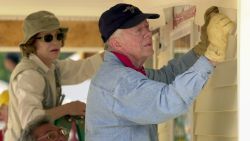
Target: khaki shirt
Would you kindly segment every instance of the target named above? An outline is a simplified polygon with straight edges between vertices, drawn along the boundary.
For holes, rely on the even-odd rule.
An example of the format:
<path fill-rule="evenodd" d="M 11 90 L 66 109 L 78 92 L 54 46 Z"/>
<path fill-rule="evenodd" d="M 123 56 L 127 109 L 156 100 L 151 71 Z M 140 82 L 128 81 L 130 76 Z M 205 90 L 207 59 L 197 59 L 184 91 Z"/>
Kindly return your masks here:
<path fill-rule="evenodd" d="M 20 136 L 21 130 L 24 129 L 27 124 L 38 116 L 46 114 L 43 108 L 42 102 L 44 97 L 45 82 L 44 77 L 37 71 L 32 69 L 28 69 L 20 73 L 12 80 L 11 80 L 9 88 L 10 92 L 9 113 L 8 124 L 8 128 L 5 135 L 5 141 L 16 141 Z M 59 65 L 61 76 L 61 85 L 68 85 L 77 84 L 82 82 L 90 78 L 95 74 L 99 67 L 102 62 L 102 57 L 98 54 L 83 60 L 76 61 L 70 60 L 63 60 L 61 61 L 57 60 L 57 64 Z M 54 74 L 55 66 L 53 65 L 49 69 L 36 55 L 32 54 L 29 58 L 33 61 L 46 73 L 45 76 L 49 81 L 53 96 L 53 105 L 56 106 L 56 98 L 57 96 L 55 78 Z"/>

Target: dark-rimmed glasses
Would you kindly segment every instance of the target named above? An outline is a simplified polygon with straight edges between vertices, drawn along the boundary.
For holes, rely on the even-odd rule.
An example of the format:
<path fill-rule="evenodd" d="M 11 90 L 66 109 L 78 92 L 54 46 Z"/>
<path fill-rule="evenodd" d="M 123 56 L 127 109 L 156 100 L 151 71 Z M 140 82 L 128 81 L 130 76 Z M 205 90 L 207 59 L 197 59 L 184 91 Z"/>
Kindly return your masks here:
<path fill-rule="evenodd" d="M 57 33 L 55 36 L 49 33 L 49 34 L 44 35 L 44 36 L 37 37 L 34 39 L 39 39 L 43 40 L 43 41 L 48 43 L 54 40 L 54 38 L 58 40 L 58 41 L 62 41 L 64 38 L 64 34 L 62 33 Z"/>
<path fill-rule="evenodd" d="M 65 129 L 61 128 L 60 129 L 47 132 L 46 134 L 37 138 L 37 141 L 41 140 L 46 138 L 47 139 L 51 141 L 56 141 L 56 138 L 57 140 L 60 136 L 64 136 L 64 137 L 68 136 L 69 132 Z"/>

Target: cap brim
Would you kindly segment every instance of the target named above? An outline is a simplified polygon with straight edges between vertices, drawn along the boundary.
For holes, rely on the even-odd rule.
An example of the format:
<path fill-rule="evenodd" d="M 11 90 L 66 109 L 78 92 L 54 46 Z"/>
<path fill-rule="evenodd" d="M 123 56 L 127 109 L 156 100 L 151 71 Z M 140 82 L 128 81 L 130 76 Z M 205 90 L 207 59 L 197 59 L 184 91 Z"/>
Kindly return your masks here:
<path fill-rule="evenodd" d="M 122 29 L 130 28 L 137 25 L 146 19 L 156 19 L 160 17 L 160 15 L 158 14 L 151 14 L 147 13 L 144 13 L 140 14 L 132 18 L 126 22 L 122 25 L 119 27 Z"/>

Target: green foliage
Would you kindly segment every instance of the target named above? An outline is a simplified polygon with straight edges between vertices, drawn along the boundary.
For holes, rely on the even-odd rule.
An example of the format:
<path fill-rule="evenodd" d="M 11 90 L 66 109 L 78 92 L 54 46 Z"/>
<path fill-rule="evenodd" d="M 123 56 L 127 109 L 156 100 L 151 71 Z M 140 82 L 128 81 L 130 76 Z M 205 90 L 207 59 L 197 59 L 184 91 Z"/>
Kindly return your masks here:
<path fill-rule="evenodd" d="M 9 82 L 9 80 L 11 72 L 10 72 L 4 67 L 4 63 L 5 53 L 0 53 L 0 80 L 2 80 L 6 82 Z"/>

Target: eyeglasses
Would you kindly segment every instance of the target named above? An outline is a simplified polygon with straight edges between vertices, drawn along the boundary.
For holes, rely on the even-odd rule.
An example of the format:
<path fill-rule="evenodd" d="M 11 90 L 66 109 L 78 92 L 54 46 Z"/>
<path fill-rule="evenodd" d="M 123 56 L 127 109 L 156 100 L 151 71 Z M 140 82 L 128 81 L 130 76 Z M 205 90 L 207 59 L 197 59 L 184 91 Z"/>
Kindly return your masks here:
<path fill-rule="evenodd" d="M 55 38 L 59 41 L 62 41 L 64 38 L 64 34 L 62 33 L 58 33 L 57 32 L 56 37 L 53 35 L 49 33 L 50 34 L 43 35 L 45 36 L 37 37 L 35 38 L 37 39 L 41 39 L 45 42 L 49 43 L 49 42 L 53 41 L 54 37 Z"/>
<path fill-rule="evenodd" d="M 57 140 L 60 136 L 64 136 L 64 137 L 69 135 L 69 131 L 65 130 L 67 129 L 60 128 L 59 130 L 50 131 L 48 132 L 44 135 L 38 138 L 37 141 L 44 139 L 48 139 L 50 141 L 56 141 L 56 138 Z"/>

